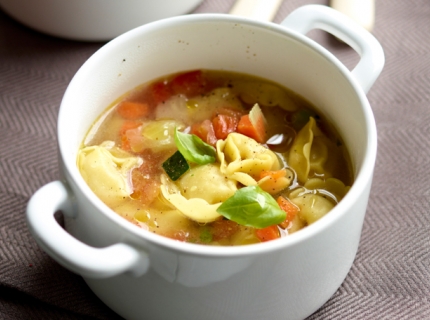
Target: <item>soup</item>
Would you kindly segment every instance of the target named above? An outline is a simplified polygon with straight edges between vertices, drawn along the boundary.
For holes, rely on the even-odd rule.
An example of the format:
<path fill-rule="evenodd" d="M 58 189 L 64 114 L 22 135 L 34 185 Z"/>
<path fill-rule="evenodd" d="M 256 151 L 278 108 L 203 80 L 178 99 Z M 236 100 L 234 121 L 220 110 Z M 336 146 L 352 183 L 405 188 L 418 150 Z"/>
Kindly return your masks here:
<path fill-rule="evenodd" d="M 334 127 L 305 99 L 274 83 L 254 76 L 223 71 L 195 70 L 167 76 L 139 86 L 111 105 L 92 126 L 79 151 L 77 164 L 84 179 L 97 196 L 116 213 L 142 229 L 176 240 L 199 244 L 232 246 L 264 242 L 287 236 L 315 222 L 326 214 L 344 197 L 353 181 L 350 161 L 346 148 Z"/>

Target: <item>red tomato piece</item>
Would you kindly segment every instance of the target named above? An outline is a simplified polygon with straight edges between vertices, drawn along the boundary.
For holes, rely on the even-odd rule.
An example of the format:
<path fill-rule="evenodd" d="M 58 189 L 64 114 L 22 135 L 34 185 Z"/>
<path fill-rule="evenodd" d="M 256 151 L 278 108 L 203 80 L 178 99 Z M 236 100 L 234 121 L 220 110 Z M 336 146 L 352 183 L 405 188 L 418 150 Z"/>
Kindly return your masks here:
<path fill-rule="evenodd" d="M 183 94 L 190 98 L 204 93 L 206 90 L 207 85 L 207 81 L 203 75 L 201 70 L 196 70 L 198 71 L 193 71 L 181 74 L 177 76 L 172 79 L 171 84 L 172 89 L 175 94 Z"/>
<path fill-rule="evenodd" d="M 209 120 L 204 120 L 203 122 L 192 125 L 190 133 L 194 134 L 200 138 L 205 142 L 213 146 L 215 146 L 216 143 L 218 139 L 216 137 L 212 122 Z"/>
<path fill-rule="evenodd" d="M 138 200 L 144 204 L 149 204 L 153 202 L 158 196 L 160 192 L 160 187 L 161 183 L 155 180 L 150 180 L 147 175 L 145 175 L 140 171 L 135 169 L 132 173 L 133 189 L 134 190 L 131 196 L 134 199 Z"/>
<path fill-rule="evenodd" d="M 142 124 L 142 122 L 130 120 L 126 120 L 121 127 L 119 133 L 120 138 L 121 142 L 121 147 L 123 150 L 130 151 L 130 141 L 128 137 L 127 136 L 127 131 L 130 130 L 134 129 L 138 127 Z"/>
<path fill-rule="evenodd" d="M 229 238 L 235 233 L 239 230 L 239 226 L 237 223 L 230 220 L 216 220 L 218 221 L 214 221 L 211 225 L 211 229 L 213 237 L 212 239 L 215 241 L 220 241 L 218 240 Z"/>
<path fill-rule="evenodd" d="M 152 84 L 149 90 L 151 93 L 154 104 L 157 105 L 160 103 L 164 102 L 170 98 L 173 94 L 172 90 L 169 84 L 165 82 L 162 81 Z"/>
<path fill-rule="evenodd" d="M 216 115 L 223 114 L 223 115 L 227 115 L 236 119 L 236 121 L 239 121 L 241 117 L 245 114 L 245 111 L 226 107 L 224 108 L 222 108 L 217 111 Z"/>
<path fill-rule="evenodd" d="M 219 139 L 226 139 L 229 133 L 234 132 L 236 131 L 238 123 L 238 119 L 236 117 L 223 114 L 218 114 L 212 121 L 216 138 Z"/>

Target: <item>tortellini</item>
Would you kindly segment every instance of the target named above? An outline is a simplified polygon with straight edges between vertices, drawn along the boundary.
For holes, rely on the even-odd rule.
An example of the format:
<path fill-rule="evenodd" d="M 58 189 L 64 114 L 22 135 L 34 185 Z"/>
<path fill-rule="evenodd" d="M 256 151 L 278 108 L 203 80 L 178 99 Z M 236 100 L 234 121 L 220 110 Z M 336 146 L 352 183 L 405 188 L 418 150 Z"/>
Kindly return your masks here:
<path fill-rule="evenodd" d="M 112 206 L 119 204 L 125 198 L 129 197 L 132 192 L 131 180 L 130 176 L 131 170 L 141 165 L 143 160 L 138 157 L 132 156 L 126 152 L 114 146 L 114 142 L 107 141 L 97 146 L 90 146 L 82 148 L 79 152 L 77 160 L 77 165 L 84 179 L 96 195 L 105 203 Z"/>
<path fill-rule="evenodd" d="M 293 111 L 297 110 L 297 106 L 287 93 L 282 89 L 274 84 L 269 83 L 249 82 L 239 82 L 237 83 L 233 82 L 233 87 L 238 91 L 240 96 L 243 101 L 249 104 L 253 104 L 257 103 L 262 106 L 267 107 L 271 107 L 278 106 L 285 110 L 289 111 Z"/>
<path fill-rule="evenodd" d="M 323 140 L 317 138 L 323 135 L 319 128 L 317 126 L 315 120 L 311 117 L 306 125 L 299 131 L 294 140 L 289 153 L 288 163 L 296 172 L 298 181 L 303 184 L 308 178 L 309 173 L 311 169 L 321 174 L 324 170 L 324 165 L 328 157 L 328 153 L 327 146 L 325 145 Z"/>
<path fill-rule="evenodd" d="M 206 164 L 208 165 L 199 166 L 192 168 L 174 183 L 166 176 L 162 174 L 161 181 L 161 191 L 165 199 L 174 207 L 190 219 L 202 223 L 206 223 L 214 221 L 222 216 L 216 211 L 223 201 L 232 196 L 237 189 L 236 182 L 227 178 L 220 170 L 218 166 L 214 164 Z"/>
<path fill-rule="evenodd" d="M 308 224 L 315 222 L 327 213 L 343 198 L 350 188 L 350 187 L 344 185 L 344 183 L 338 179 L 332 178 L 325 180 L 318 178 L 313 178 L 306 181 L 305 186 L 292 191 L 289 196 L 290 200 L 300 208 L 299 214 L 300 218 Z"/>
<path fill-rule="evenodd" d="M 343 198 L 350 188 L 349 186 L 345 186 L 343 182 L 338 179 L 334 178 L 329 178 L 325 180 L 318 178 L 312 178 L 307 181 L 304 185 L 305 188 L 309 190 L 316 190 L 321 193 L 324 193 L 330 196 L 338 202 Z"/>
<path fill-rule="evenodd" d="M 318 220 L 326 214 L 332 209 L 333 209 L 336 203 L 328 197 L 316 192 L 307 192 L 304 188 L 300 188 L 290 193 L 289 197 L 292 203 L 299 207 L 299 217 L 308 224 L 311 224 Z"/>
<path fill-rule="evenodd" d="M 206 164 L 208 165 L 194 167 L 184 174 L 177 182 L 177 184 L 181 192 L 187 199 L 196 198 L 201 198 L 212 204 L 221 202 L 232 196 L 238 188 L 234 181 L 229 179 L 222 174 L 218 166 L 214 164 Z"/>
<path fill-rule="evenodd" d="M 219 140 L 216 145 L 217 149 L 217 155 L 220 162 L 220 171 L 230 179 L 234 180 L 245 186 L 260 185 L 266 192 L 273 193 L 275 188 L 277 192 L 287 187 L 291 181 L 291 174 L 287 174 L 285 178 L 279 179 L 275 182 L 268 179 L 262 179 L 259 184 L 261 171 L 273 171 L 281 169 L 281 164 L 276 154 L 270 150 L 261 145 L 253 139 L 238 133 L 230 133 L 225 140 Z"/>

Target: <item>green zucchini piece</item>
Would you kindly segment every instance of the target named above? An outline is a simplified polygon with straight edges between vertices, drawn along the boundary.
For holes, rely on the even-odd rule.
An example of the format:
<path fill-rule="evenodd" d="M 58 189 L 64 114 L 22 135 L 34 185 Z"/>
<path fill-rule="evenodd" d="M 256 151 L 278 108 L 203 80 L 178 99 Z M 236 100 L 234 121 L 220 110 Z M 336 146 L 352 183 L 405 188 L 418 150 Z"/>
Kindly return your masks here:
<path fill-rule="evenodd" d="M 175 153 L 162 164 L 162 166 L 168 176 L 174 181 L 175 181 L 185 173 L 190 167 L 187 161 L 181 153 L 182 152 L 176 151 Z"/>

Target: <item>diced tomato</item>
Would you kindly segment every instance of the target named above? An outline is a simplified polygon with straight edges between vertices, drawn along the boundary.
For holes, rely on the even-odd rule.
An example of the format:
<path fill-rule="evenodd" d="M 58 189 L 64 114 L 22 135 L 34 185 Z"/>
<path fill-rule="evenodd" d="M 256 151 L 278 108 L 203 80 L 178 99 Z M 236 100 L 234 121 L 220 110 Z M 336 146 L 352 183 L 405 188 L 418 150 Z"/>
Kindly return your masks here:
<path fill-rule="evenodd" d="M 286 217 L 285 221 L 280 224 L 279 225 L 284 229 L 288 227 L 291 222 L 292 222 L 299 210 L 299 208 L 294 204 L 287 199 L 282 196 L 277 197 L 277 202 L 281 209 L 286 212 Z"/>
<path fill-rule="evenodd" d="M 262 243 L 263 242 L 274 240 L 280 238 L 280 232 L 276 224 L 268 227 L 260 229 L 256 229 L 256 234 Z"/>
<path fill-rule="evenodd" d="M 170 231 L 162 233 L 161 234 L 162 236 L 178 241 L 184 242 L 188 240 L 189 238 L 189 233 L 183 230 L 179 230 L 175 231 L 171 230 Z"/>
<path fill-rule="evenodd" d="M 204 120 L 203 122 L 192 125 L 190 133 L 194 134 L 200 138 L 205 142 L 213 146 L 215 146 L 217 140 L 212 122 L 209 120 Z"/>
<path fill-rule="evenodd" d="M 174 240 L 180 241 L 183 242 L 187 241 L 189 236 L 188 233 L 182 230 L 180 230 L 171 234 L 165 235 L 168 237 Z"/>
<path fill-rule="evenodd" d="M 216 138 L 219 139 L 223 139 L 227 138 L 228 134 L 236 131 L 238 123 L 238 119 L 232 116 L 222 114 L 218 114 L 212 121 L 215 134 Z"/>
<path fill-rule="evenodd" d="M 214 221 L 211 225 L 211 229 L 214 241 L 218 241 L 222 239 L 225 239 L 230 237 L 239 230 L 239 226 L 236 222 L 229 220 L 222 219 L 224 220 L 220 220 Z"/>
<path fill-rule="evenodd" d="M 124 118 L 125 119 L 131 120 L 135 120 L 141 118 L 145 116 L 150 112 L 150 108 L 148 104 L 139 102 L 127 101 L 123 101 L 117 106 L 116 110 L 120 116 Z"/>
<path fill-rule="evenodd" d="M 144 204 L 149 204 L 153 202 L 158 196 L 160 191 L 160 187 L 161 183 L 157 181 L 148 179 L 148 176 L 145 176 L 140 172 L 136 170 L 133 170 L 132 176 L 134 192 L 131 195 L 132 198 L 139 201 Z"/>
<path fill-rule="evenodd" d="M 237 123 L 240 119 L 245 113 L 244 111 L 236 109 L 226 107 L 218 110 L 217 111 L 216 115 L 222 114 L 225 115 L 232 117 L 233 117 L 236 119 Z"/>
<path fill-rule="evenodd" d="M 126 120 L 128 121 L 124 121 L 124 122 L 120 129 L 119 134 L 121 142 L 121 147 L 123 150 L 130 151 L 130 141 L 128 137 L 127 136 L 127 131 L 130 130 L 134 129 L 138 127 L 143 123 L 138 121 Z"/>
<path fill-rule="evenodd" d="M 173 94 L 170 84 L 162 81 L 155 83 L 151 85 L 149 89 L 151 93 L 153 102 L 154 102 L 155 106 L 169 99 Z"/>
<path fill-rule="evenodd" d="M 171 86 L 174 94 L 183 94 L 190 98 L 202 94 L 206 91 L 207 81 L 203 75 L 201 70 L 193 71 L 181 74 L 173 78 L 171 82 Z"/>
<path fill-rule="evenodd" d="M 131 196 L 145 204 L 150 204 L 159 195 L 161 182 L 160 181 L 160 176 L 163 170 L 160 164 L 166 159 L 167 155 L 164 153 L 155 153 L 147 149 L 139 153 L 143 160 L 143 164 L 138 168 L 134 169 L 132 172 L 132 180 L 133 192 Z"/>

